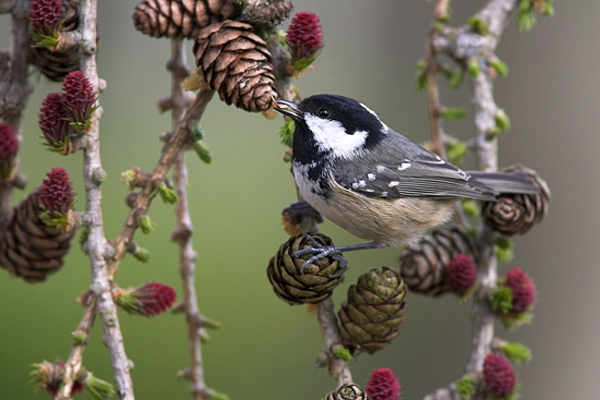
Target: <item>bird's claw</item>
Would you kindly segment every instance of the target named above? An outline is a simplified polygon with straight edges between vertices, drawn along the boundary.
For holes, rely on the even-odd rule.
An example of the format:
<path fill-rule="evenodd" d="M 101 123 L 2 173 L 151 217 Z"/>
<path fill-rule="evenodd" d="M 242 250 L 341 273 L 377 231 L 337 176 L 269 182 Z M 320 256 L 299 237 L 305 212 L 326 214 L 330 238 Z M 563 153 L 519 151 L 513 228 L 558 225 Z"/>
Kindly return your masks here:
<path fill-rule="evenodd" d="M 303 255 L 310 254 L 315 254 L 303 263 L 300 268 L 300 274 L 304 274 L 305 269 L 312 263 L 330 256 L 339 262 L 340 267 L 338 272 L 336 272 L 331 278 L 338 278 L 345 272 L 347 265 L 347 260 L 338 249 L 336 246 L 324 246 L 319 243 L 310 235 L 306 235 L 308 239 L 312 242 L 312 246 L 295 252 L 290 255 L 294 258 L 297 258 Z"/>

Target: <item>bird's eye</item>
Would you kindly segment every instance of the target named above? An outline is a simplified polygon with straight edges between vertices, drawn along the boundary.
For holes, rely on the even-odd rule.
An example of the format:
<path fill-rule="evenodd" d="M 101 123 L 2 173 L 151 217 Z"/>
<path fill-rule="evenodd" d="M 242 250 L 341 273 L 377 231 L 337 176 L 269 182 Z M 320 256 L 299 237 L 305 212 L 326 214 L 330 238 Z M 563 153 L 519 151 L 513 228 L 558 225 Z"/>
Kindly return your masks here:
<path fill-rule="evenodd" d="M 329 118 L 330 116 L 330 111 L 328 109 L 324 108 L 320 108 L 318 111 L 318 113 L 319 117 L 324 118 Z"/>

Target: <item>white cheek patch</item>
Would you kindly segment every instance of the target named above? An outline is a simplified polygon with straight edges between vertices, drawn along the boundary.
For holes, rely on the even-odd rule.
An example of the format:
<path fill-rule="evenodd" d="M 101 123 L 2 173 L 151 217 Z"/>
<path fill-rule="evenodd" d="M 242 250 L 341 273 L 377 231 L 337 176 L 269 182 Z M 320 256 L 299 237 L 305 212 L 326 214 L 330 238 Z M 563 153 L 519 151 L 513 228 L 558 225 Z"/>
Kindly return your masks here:
<path fill-rule="evenodd" d="M 314 135 L 315 140 L 321 151 L 331 151 L 335 156 L 343 158 L 349 158 L 361 153 L 368 134 L 366 131 L 356 131 L 353 135 L 348 134 L 342 124 L 338 121 L 323 119 L 315 116 L 309 113 L 305 113 L 304 118 L 307 125 Z"/>

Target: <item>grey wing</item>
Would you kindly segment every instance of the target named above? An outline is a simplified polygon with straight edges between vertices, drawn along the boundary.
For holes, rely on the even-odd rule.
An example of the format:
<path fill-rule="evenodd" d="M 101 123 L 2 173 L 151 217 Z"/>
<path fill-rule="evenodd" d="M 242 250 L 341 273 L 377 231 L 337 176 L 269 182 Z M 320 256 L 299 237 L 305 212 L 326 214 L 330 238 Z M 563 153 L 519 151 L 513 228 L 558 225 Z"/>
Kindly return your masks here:
<path fill-rule="evenodd" d="M 493 189 L 473 178 L 463 171 L 432 153 L 423 149 L 419 154 L 413 154 L 412 159 L 405 159 L 392 163 L 381 163 L 371 162 L 363 165 L 359 168 L 341 165 L 334 169 L 334 179 L 343 187 L 368 197 L 396 198 L 411 197 L 426 197 L 443 198 L 462 197 L 485 200 L 493 200 L 498 193 Z"/>

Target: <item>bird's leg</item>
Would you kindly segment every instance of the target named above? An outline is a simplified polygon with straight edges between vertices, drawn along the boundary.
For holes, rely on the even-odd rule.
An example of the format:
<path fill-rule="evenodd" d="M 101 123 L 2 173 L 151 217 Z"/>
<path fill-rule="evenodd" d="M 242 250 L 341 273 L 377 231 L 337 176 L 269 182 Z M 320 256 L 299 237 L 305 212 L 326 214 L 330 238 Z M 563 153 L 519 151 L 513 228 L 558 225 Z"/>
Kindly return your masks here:
<path fill-rule="evenodd" d="M 342 257 L 342 253 L 346 252 L 379 248 L 378 243 L 374 242 L 349 245 L 339 246 L 324 246 L 319 243 L 309 235 L 306 235 L 308 239 L 312 242 L 313 246 L 305 249 L 299 250 L 291 254 L 295 258 L 307 254 L 315 254 L 304 262 L 300 268 L 301 274 L 307 266 L 314 262 L 329 256 L 332 255 L 338 259 L 342 265 L 342 271 L 338 274 L 341 275 L 345 272 L 347 261 Z"/>

